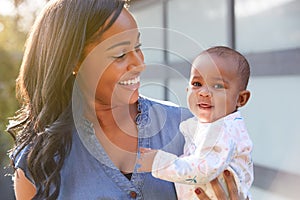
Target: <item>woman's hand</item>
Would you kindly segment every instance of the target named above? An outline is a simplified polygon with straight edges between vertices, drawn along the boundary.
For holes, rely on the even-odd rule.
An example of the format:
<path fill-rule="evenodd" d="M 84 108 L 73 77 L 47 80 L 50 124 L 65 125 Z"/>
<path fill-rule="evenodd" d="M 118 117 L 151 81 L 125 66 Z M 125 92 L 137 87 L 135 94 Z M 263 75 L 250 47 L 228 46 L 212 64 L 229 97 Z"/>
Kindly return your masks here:
<path fill-rule="evenodd" d="M 18 169 L 17 168 L 14 177 L 15 177 L 14 182 L 14 186 L 15 196 L 17 200 L 26 200 L 31 199 L 35 196 L 36 190 L 35 186 L 28 180 L 23 171 L 24 170 Z"/>
<path fill-rule="evenodd" d="M 233 175 L 233 174 L 229 172 L 231 171 L 225 170 L 223 174 L 228 189 L 230 200 L 240 200 L 236 183 Z M 217 198 L 219 200 L 227 200 L 226 194 L 224 190 L 219 182 L 220 181 L 216 178 L 210 182 Z M 197 188 L 195 191 L 195 192 L 199 199 L 204 200 L 210 200 L 210 199 L 201 188 Z"/>

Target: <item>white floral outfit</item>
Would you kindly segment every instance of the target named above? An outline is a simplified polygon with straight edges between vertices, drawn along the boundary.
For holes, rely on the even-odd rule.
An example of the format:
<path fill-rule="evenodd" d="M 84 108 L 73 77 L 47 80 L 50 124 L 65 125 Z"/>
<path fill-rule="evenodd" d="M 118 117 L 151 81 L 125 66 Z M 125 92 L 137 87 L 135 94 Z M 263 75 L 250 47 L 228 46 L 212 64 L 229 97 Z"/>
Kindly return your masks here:
<path fill-rule="evenodd" d="M 212 123 L 201 123 L 194 117 L 180 123 L 180 129 L 185 138 L 184 154 L 180 157 L 161 150 L 160 149 L 155 157 L 152 168 L 153 168 L 152 175 L 158 178 L 173 182 L 175 182 L 178 199 L 199 200 L 194 192 L 195 188 L 200 187 L 205 190 L 206 194 L 212 199 L 217 199 L 213 191 L 209 182 L 218 176 L 224 186 L 225 185 L 222 173 L 226 168 L 233 173 L 239 190 L 240 196 L 245 198 L 250 195 L 248 192 L 253 180 L 253 163 L 251 158 L 252 146 L 252 142 L 248 134 L 242 117 L 239 111 L 237 111 Z"/>

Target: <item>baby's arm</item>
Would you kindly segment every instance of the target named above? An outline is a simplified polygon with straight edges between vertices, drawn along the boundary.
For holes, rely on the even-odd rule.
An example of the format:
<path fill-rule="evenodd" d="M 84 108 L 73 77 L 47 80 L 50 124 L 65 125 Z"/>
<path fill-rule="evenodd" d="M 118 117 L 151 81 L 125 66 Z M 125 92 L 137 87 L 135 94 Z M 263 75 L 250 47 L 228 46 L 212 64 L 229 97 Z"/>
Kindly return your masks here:
<path fill-rule="evenodd" d="M 193 184 L 205 183 L 209 182 L 215 178 L 223 172 L 229 164 L 231 160 L 233 155 L 234 143 L 228 141 L 227 146 L 220 146 L 220 144 L 217 144 L 213 147 L 208 148 L 201 151 L 200 155 L 197 148 L 195 153 L 188 156 L 176 157 L 178 156 L 160 150 L 157 152 L 152 166 L 152 172 L 153 176 L 162 179 L 178 183 Z"/>
<path fill-rule="evenodd" d="M 140 154 L 139 153 L 137 162 L 139 166 L 138 168 L 138 172 L 150 172 L 152 171 L 152 167 L 155 156 L 157 152 L 158 151 L 153 149 L 147 148 L 143 148 L 142 146 L 139 150 Z"/>
<path fill-rule="evenodd" d="M 209 182 L 215 178 L 221 173 L 223 172 L 228 165 L 231 159 L 233 153 L 234 145 L 233 141 L 224 141 L 224 140 L 220 143 L 217 142 L 215 146 L 211 147 L 207 147 L 204 149 L 196 149 L 195 153 L 188 156 L 179 157 L 173 154 L 160 150 L 155 150 L 147 148 L 140 148 L 140 155 L 138 159 L 139 168 L 138 169 L 139 172 L 152 172 L 153 176 L 162 179 L 173 182 L 185 183 L 192 184 L 201 183 L 205 183 Z M 221 146 L 226 143 L 229 146 Z"/>
<path fill-rule="evenodd" d="M 231 131 L 224 126 L 223 121 L 221 121 L 203 129 L 199 129 L 201 132 L 193 134 L 184 133 L 186 139 L 189 139 L 185 146 L 185 154 L 180 157 L 160 150 L 156 154 L 152 167 L 152 173 L 154 177 L 174 182 L 190 184 L 206 183 L 211 181 L 223 172 L 228 166 L 235 154 L 236 144 L 234 139 L 228 131 Z M 190 136 L 192 138 L 186 138 Z"/>

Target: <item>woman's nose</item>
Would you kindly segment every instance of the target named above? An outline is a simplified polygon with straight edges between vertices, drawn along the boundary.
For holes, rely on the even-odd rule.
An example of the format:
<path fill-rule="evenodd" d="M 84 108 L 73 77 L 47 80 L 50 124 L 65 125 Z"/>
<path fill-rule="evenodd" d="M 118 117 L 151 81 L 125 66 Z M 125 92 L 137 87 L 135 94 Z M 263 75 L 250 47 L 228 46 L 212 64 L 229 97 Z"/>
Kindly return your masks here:
<path fill-rule="evenodd" d="M 130 58 L 128 65 L 128 71 L 132 70 L 139 71 L 143 71 L 145 69 L 144 56 L 141 50 L 138 51 L 134 50 L 130 52 L 129 53 L 130 57 L 129 60 Z"/>

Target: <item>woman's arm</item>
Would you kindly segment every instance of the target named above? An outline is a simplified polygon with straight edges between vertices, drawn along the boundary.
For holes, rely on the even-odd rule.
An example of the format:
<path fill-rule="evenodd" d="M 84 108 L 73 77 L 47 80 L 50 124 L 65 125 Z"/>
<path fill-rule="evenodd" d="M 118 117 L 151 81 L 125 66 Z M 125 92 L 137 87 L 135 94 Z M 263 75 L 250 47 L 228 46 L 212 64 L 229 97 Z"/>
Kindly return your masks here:
<path fill-rule="evenodd" d="M 22 169 L 17 169 L 14 176 L 14 187 L 15 195 L 17 200 L 28 200 L 32 199 L 36 192 L 36 188 L 35 187 L 26 177 Z"/>

